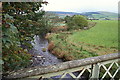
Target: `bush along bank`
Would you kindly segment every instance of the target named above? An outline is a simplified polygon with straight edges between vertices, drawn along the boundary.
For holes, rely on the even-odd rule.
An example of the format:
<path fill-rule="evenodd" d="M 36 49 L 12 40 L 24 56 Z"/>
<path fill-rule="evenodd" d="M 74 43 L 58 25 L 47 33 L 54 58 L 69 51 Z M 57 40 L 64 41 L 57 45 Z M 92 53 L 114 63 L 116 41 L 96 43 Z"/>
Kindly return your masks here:
<path fill-rule="evenodd" d="M 51 33 L 48 37 L 47 35 L 47 39 L 49 40 L 48 50 L 53 54 L 64 61 L 68 61 L 72 60 L 85 58 L 90 57 L 97 56 L 97 54 L 92 52 L 88 51 L 81 46 L 76 45 L 73 43 L 69 42 L 69 40 L 67 40 L 67 37 L 73 34 L 59 33 L 55 34 L 57 33 Z"/>

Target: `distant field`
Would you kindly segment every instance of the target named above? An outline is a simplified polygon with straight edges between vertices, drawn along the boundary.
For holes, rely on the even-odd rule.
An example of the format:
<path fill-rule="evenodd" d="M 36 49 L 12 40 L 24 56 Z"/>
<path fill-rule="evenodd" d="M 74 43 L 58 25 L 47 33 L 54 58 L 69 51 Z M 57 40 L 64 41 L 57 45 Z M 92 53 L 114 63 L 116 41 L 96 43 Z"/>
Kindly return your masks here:
<path fill-rule="evenodd" d="M 117 53 L 118 51 L 118 21 L 112 20 L 108 20 L 110 21 L 105 20 L 101 21 L 99 20 L 97 21 L 93 21 L 98 23 L 93 27 L 87 30 L 78 30 L 72 31 L 72 34 L 60 33 L 53 33 L 49 39 L 54 42 L 55 47 L 52 52 L 52 53 L 60 58 L 64 58 L 66 60 L 80 59 L 90 57 L 101 55 L 112 53 Z"/>
<path fill-rule="evenodd" d="M 94 21 L 97 22 L 97 25 L 94 27 L 88 30 L 85 30 L 81 32 L 82 31 L 74 33 L 73 35 L 69 36 L 69 40 L 73 42 L 81 42 L 90 43 L 90 44 L 102 46 L 110 48 L 108 47 L 118 47 L 118 21 L 113 20 L 105 21 L 101 21 L 97 20 L 99 21 Z"/>
<path fill-rule="evenodd" d="M 84 15 L 90 18 L 101 19 L 105 19 L 105 18 L 113 20 L 117 20 L 118 16 L 118 14 L 116 13 L 103 11 L 91 12 L 75 13 L 76 12 L 65 12 L 53 11 L 49 11 L 59 15 L 59 17 L 63 18 L 67 15 L 71 16 L 74 15 Z"/>
<path fill-rule="evenodd" d="M 103 18 L 113 19 L 113 20 L 118 18 L 118 17 L 117 13 L 107 12 L 99 12 L 99 14 L 92 14 L 93 17 L 99 19 L 105 19 Z"/>

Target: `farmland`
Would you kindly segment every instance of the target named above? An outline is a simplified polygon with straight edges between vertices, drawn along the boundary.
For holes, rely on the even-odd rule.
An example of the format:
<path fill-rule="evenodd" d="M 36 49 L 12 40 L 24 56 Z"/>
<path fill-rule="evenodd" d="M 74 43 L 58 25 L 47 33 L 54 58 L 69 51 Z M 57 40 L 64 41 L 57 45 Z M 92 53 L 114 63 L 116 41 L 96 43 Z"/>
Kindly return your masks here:
<path fill-rule="evenodd" d="M 95 26 L 87 30 L 75 30 L 68 33 L 66 32 L 67 33 L 60 32 L 62 33 L 53 33 L 49 36 L 49 40 L 54 43 L 54 47 L 55 46 L 53 50 L 51 51 L 52 53 L 60 58 L 64 58 L 66 60 L 80 59 L 88 57 L 96 56 L 101 55 L 112 53 L 116 53 L 118 50 L 117 51 L 118 45 L 118 22 L 114 20 L 97 20 L 99 21 L 95 20 L 97 21 L 93 21 L 97 23 Z"/>
<path fill-rule="evenodd" d="M 116 25 L 118 25 L 117 21 L 96 21 L 97 23 L 97 25 L 89 30 L 85 30 L 81 32 L 77 32 L 73 34 L 75 35 L 70 36 L 69 39 L 69 40 L 77 42 L 81 41 L 82 42 L 89 43 L 95 45 L 107 47 L 117 47 L 118 45 L 118 26 Z"/>

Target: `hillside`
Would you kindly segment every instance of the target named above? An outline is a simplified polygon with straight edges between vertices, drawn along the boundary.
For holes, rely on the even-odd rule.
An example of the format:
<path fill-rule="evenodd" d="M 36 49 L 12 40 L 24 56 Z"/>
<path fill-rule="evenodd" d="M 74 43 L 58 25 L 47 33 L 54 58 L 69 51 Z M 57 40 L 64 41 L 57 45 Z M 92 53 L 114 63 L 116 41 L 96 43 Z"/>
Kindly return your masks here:
<path fill-rule="evenodd" d="M 54 13 L 58 15 L 62 18 L 63 18 L 68 15 L 68 16 L 77 15 L 83 15 L 81 13 L 69 12 L 57 11 L 48 11 L 46 12 Z"/>
<path fill-rule="evenodd" d="M 78 14 L 78 15 L 82 13 L 69 12 L 57 11 L 46 11 L 49 12 L 55 13 L 60 15 L 64 14 L 62 15 L 74 15 Z"/>
<path fill-rule="evenodd" d="M 102 20 L 107 19 L 113 19 L 111 20 L 116 19 L 118 18 L 118 14 L 116 13 L 103 11 L 93 12 L 87 12 L 79 13 L 73 12 L 69 12 L 55 11 L 47 11 L 50 12 L 57 14 L 62 18 L 63 18 L 67 15 L 71 16 L 74 15 L 84 15 L 88 17 L 89 18 L 93 18 Z"/>
<path fill-rule="evenodd" d="M 97 11 L 99 12 L 89 12 L 81 13 L 84 15 L 88 17 L 89 18 L 102 19 L 106 19 L 104 18 L 111 19 L 117 19 L 118 15 L 117 13 L 109 12 L 101 11 Z"/>

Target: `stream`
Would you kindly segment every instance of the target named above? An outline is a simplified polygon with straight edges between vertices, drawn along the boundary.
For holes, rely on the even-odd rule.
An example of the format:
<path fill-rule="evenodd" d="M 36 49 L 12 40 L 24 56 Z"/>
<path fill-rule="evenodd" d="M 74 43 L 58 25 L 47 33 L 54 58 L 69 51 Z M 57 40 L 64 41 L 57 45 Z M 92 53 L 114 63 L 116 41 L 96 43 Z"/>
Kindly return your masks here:
<path fill-rule="evenodd" d="M 61 62 L 63 61 L 59 59 L 55 56 L 49 52 L 47 46 L 48 48 L 48 40 L 44 39 L 45 38 L 41 38 L 37 35 L 35 35 L 34 38 L 33 42 L 32 40 L 31 43 L 33 47 L 32 52 L 33 56 L 34 55 L 33 59 L 33 63 L 32 66 L 38 66 L 36 65 L 43 66 L 47 66 L 60 63 Z"/>
<path fill-rule="evenodd" d="M 47 46 L 48 48 L 48 40 L 47 40 L 43 38 L 41 38 L 37 35 L 35 35 L 34 38 L 33 42 L 32 40 L 31 43 L 33 47 L 32 52 L 31 51 L 32 55 L 34 55 L 32 60 L 33 60 L 31 67 L 32 66 L 41 66 L 41 67 L 57 64 L 63 62 L 61 59 L 59 59 L 55 56 L 49 52 Z M 72 77 L 68 74 L 64 77 L 67 78 L 71 79 Z M 54 78 L 59 78 L 62 76 L 60 75 L 56 76 L 50 78 L 56 79 Z M 73 74 L 77 76 L 79 73 L 80 72 L 73 72 Z M 45 49 L 45 51 L 42 50 Z"/>

